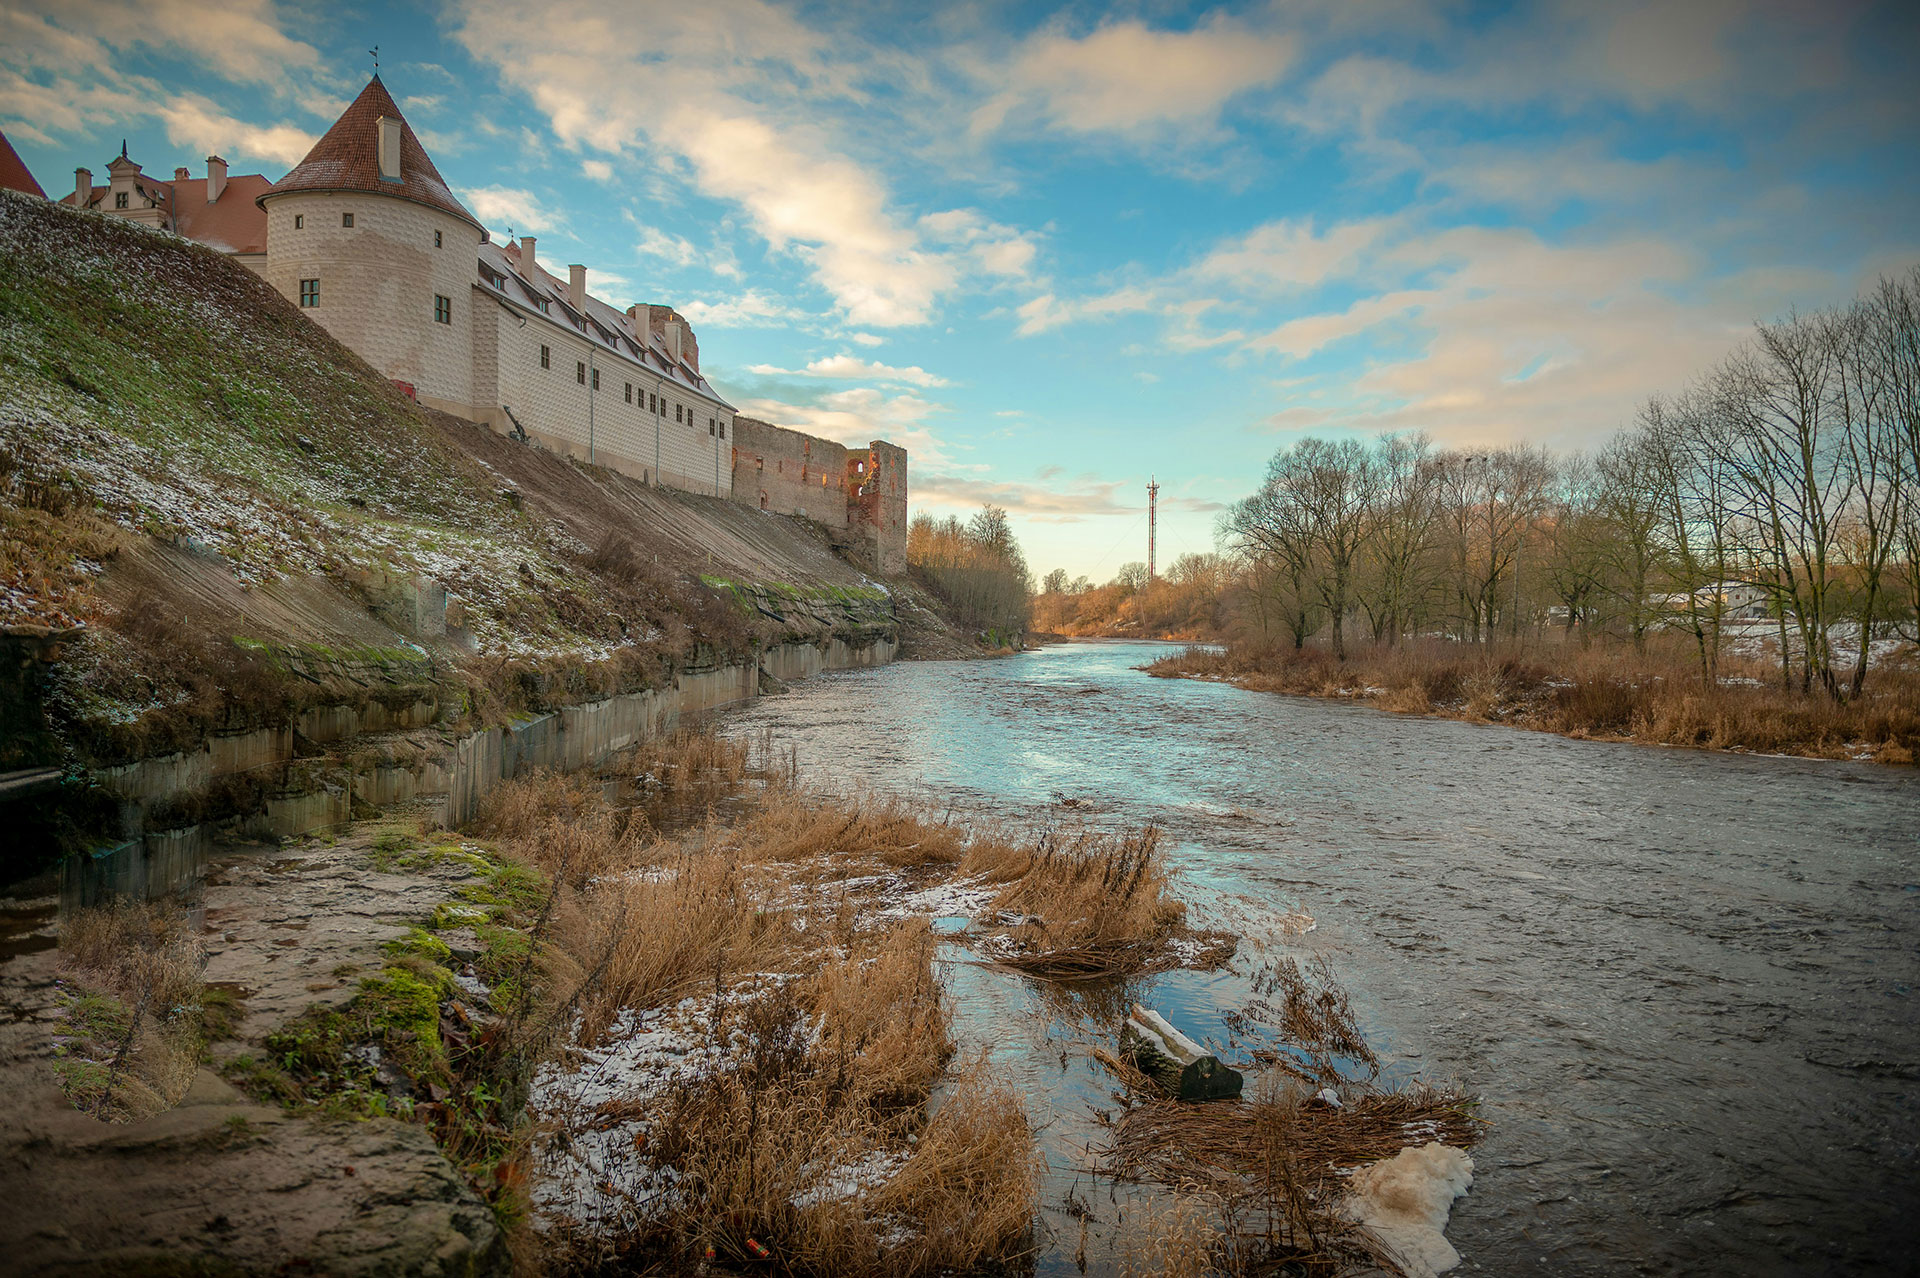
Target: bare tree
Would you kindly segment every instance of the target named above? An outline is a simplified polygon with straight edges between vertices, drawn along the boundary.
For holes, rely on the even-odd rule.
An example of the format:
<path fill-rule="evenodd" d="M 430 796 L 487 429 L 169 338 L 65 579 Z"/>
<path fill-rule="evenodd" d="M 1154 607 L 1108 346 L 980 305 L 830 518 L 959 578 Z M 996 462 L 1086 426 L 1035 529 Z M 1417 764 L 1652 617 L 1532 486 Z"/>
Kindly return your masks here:
<path fill-rule="evenodd" d="M 1362 603 L 1369 615 L 1374 640 L 1392 644 L 1414 624 L 1435 586 L 1435 553 L 1441 513 L 1439 494 L 1442 466 L 1424 432 L 1381 436 L 1375 447 L 1376 526 L 1364 560 L 1369 588 L 1362 591 Z"/>

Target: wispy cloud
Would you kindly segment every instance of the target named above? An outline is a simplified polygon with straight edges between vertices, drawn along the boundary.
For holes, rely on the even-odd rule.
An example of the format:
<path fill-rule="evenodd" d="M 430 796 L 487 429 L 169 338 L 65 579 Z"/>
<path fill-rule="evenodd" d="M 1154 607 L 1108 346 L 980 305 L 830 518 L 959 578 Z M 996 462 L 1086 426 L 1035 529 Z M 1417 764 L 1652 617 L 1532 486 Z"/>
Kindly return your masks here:
<path fill-rule="evenodd" d="M 752 365 L 747 371 L 762 375 L 781 375 L 852 380 L 871 380 L 903 383 L 928 388 L 949 386 L 950 382 L 917 366 L 898 367 L 865 360 L 843 353 L 810 361 L 803 369 L 793 370 L 767 365 Z"/>
<path fill-rule="evenodd" d="M 534 234 L 549 233 L 563 228 L 568 224 L 565 214 L 548 206 L 540 195 L 526 189 L 500 186 L 463 189 L 460 194 L 467 205 L 483 223 L 496 227 L 511 227 L 516 234 Z"/>
<path fill-rule="evenodd" d="M 1081 36 L 1057 24 L 1029 38 L 1015 50 L 1001 89 L 974 112 L 975 132 L 1043 125 L 1064 131 L 1154 139 L 1174 130 L 1210 127 L 1228 101 L 1247 90 L 1275 83 L 1284 76 L 1296 52 L 1296 40 L 1287 33 L 1255 26 L 1224 14 L 1213 14 L 1189 30 L 1152 27 L 1137 19 L 1110 21 Z"/>

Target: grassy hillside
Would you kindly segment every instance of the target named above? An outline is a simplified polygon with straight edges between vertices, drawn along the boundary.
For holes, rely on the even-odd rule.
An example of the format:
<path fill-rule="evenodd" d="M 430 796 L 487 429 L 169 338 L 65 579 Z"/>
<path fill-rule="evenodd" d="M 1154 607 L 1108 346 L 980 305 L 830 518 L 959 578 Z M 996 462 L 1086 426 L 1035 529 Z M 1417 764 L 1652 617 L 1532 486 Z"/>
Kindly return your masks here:
<path fill-rule="evenodd" d="M 745 651 L 795 628 L 744 607 L 701 575 L 864 598 L 865 624 L 886 626 L 885 596 L 806 527 L 722 502 L 659 492 L 423 412 L 257 277 L 217 252 L 118 220 L 0 193 L 0 629 L 83 627 L 58 664 L 50 710 L 68 743 L 98 761 L 181 744 L 210 728 L 371 685 L 438 684 L 463 696 L 472 718 L 649 682 L 705 650 Z M 408 626 L 406 592 L 439 585 L 453 596 L 447 638 Z M 17 745 L 0 769 L 36 762 L 44 747 Z"/>

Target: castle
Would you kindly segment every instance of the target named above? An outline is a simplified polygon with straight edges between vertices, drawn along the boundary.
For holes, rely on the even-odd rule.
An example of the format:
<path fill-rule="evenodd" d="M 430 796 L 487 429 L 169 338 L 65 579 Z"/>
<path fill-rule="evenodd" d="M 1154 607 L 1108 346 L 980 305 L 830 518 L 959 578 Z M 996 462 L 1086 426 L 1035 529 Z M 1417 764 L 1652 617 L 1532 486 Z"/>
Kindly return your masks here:
<path fill-rule="evenodd" d="M 700 373 L 698 339 L 683 315 L 667 305 L 611 306 L 587 292 L 587 267 L 572 263 L 564 281 L 542 267 L 532 235 L 503 245 L 454 197 L 377 74 L 300 163 L 277 183 L 258 175 L 229 176 L 225 159 L 212 155 L 204 180 L 179 167 L 170 181 L 151 178 L 121 150 L 101 187 L 83 167 L 63 204 L 136 220 L 208 245 L 246 264 L 407 394 L 430 407 L 658 485 L 815 520 L 862 546 L 878 572 L 905 571 L 907 453 L 884 440 L 856 450 L 739 415 Z"/>

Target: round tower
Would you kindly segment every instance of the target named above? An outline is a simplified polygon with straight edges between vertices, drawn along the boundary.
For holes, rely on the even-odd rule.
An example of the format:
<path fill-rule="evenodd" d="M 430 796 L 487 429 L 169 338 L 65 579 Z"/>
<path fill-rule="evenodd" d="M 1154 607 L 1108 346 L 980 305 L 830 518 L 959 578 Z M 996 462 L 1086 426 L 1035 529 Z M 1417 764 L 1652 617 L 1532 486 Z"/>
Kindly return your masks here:
<path fill-rule="evenodd" d="M 484 229 L 451 193 L 377 74 L 298 166 L 257 200 L 267 215 L 265 278 L 371 366 L 430 406 L 473 417 L 473 290 Z"/>

